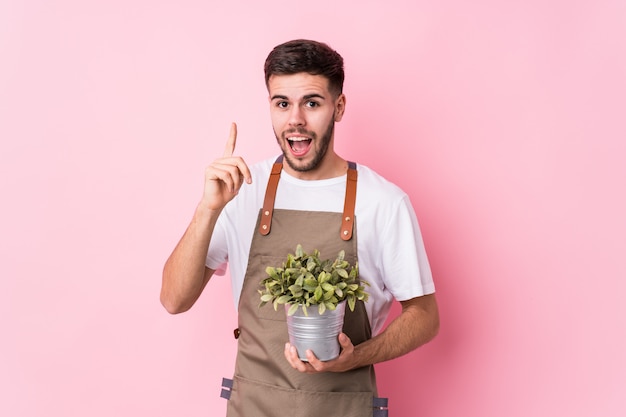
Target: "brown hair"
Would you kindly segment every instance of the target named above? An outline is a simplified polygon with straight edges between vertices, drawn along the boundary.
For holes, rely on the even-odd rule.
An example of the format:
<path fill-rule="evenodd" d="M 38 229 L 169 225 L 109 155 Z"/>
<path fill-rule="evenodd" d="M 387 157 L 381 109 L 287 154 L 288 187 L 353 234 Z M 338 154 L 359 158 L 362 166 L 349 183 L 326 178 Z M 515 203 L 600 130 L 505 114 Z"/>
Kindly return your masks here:
<path fill-rule="evenodd" d="M 314 75 L 321 75 L 327 78 L 329 83 L 329 89 L 332 93 L 337 95 L 341 93 L 343 89 L 344 75 L 343 58 L 334 50 L 324 43 L 310 40 L 299 39 L 287 42 L 277 46 L 271 51 L 266 60 L 264 66 L 266 87 L 268 85 L 269 79 L 272 75 L 287 75 L 305 72 Z"/>

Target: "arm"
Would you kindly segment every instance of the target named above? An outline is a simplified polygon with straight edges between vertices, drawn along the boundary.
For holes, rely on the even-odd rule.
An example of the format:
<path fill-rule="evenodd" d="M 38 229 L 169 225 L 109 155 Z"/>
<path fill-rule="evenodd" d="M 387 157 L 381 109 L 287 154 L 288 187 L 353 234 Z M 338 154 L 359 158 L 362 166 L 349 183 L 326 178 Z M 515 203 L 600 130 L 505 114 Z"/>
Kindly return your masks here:
<path fill-rule="evenodd" d="M 205 171 L 205 184 L 203 197 L 196 210 L 190 224 L 179 242 L 166 262 L 164 267 L 160 297 L 161 302 L 168 312 L 174 314 L 186 311 L 192 306 L 199 297 L 214 271 L 205 266 L 205 261 L 212 235 L 218 218 L 222 210 L 237 194 L 244 182 L 251 183 L 250 171 L 242 158 L 233 156 L 236 140 L 236 126 L 233 122 L 230 134 L 223 157 L 214 161 Z"/>
<path fill-rule="evenodd" d="M 435 295 L 431 294 L 401 302 L 402 308 L 401 314 L 393 320 L 385 330 L 375 337 L 355 346 L 345 334 L 340 334 L 339 339 L 342 351 L 339 357 L 333 360 L 325 362 L 319 361 L 311 352 L 307 352 L 308 363 L 303 362 L 298 359 L 296 348 L 287 343 L 285 347 L 285 356 L 293 368 L 306 373 L 329 372 L 341 372 L 393 359 L 408 353 L 433 339 L 439 330 L 439 316 Z"/>
<path fill-rule="evenodd" d="M 198 298 L 214 272 L 205 266 L 205 261 L 211 237 L 220 212 L 211 211 L 199 203 L 192 220 L 181 239 L 166 262 L 164 266 L 160 299 L 167 311 L 173 314 L 184 312 L 191 308 Z"/>

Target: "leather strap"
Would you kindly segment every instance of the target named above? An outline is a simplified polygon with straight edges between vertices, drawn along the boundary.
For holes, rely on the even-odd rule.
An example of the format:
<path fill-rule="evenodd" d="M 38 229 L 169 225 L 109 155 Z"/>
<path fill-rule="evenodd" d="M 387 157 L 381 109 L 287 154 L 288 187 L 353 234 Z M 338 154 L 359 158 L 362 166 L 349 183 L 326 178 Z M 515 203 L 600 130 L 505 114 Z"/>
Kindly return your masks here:
<path fill-rule="evenodd" d="M 350 161 L 347 173 L 346 190 L 344 206 L 340 236 L 342 240 L 349 240 L 352 238 L 354 221 L 354 216 L 356 200 L 356 193 L 358 173 L 356 169 L 356 164 Z"/>
<path fill-rule="evenodd" d="M 277 159 L 273 165 L 267 186 L 265 196 L 260 223 L 259 231 L 262 235 L 266 235 L 270 233 L 272 217 L 277 188 L 282 168 L 282 155 L 277 158 Z"/>
<path fill-rule="evenodd" d="M 342 240 L 347 241 L 351 239 L 353 234 L 355 213 L 356 194 L 358 174 L 355 162 L 349 162 L 347 174 L 346 189 L 340 236 Z M 276 193 L 282 167 L 283 156 L 281 155 L 276 160 L 272 167 L 266 190 L 261 216 L 259 228 L 259 233 L 264 236 L 270 233 Z"/>

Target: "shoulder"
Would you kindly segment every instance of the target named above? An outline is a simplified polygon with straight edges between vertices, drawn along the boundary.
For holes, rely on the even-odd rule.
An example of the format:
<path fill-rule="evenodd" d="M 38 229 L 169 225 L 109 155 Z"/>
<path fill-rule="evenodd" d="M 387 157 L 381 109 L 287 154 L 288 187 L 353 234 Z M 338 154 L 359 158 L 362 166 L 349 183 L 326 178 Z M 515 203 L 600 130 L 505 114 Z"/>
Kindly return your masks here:
<path fill-rule="evenodd" d="M 359 165 L 357 169 L 358 173 L 355 213 L 362 222 L 366 222 L 373 227 L 375 225 L 378 232 L 389 227 L 389 225 L 400 218 L 409 219 L 415 216 L 414 209 L 410 198 L 406 192 L 397 185 L 367 166 Z"/>
<path fill-rule="evenodd" d="M 276 155 L 272 157 L 268 158 L 255 163 L 253 165 L 249 166 L 253 181 L 257 181 L 257 176 L 259 180 L 267 179 L 271 171 L 272 166 L 276 159 Z"/>
<path fill-rule="evenodd" d="M 358 193 L 367 198 L 374 198 L 377 200 L 384 200 L 378 202 L 397 202 L 406 198 L 407 194 L 398 186 L 394 183 L 390 181 L 377 172 L 365 165 L 357 164 L 358 177 L 357 186 Z"/>
<path fill-rule="evenodd" d="M 252 187 L 248 187 L 257 190 L 262 190 L 264 194 L 266 185 L 270 175 L 272 167 L 276 159 L 276 156 L 273 156 L 260 161 L 255 163 L 249 167 L 251 173 L 252 181 Z M 242 189 L 243 191 L 245 187 L 246 189 L 245 185 Z"/>

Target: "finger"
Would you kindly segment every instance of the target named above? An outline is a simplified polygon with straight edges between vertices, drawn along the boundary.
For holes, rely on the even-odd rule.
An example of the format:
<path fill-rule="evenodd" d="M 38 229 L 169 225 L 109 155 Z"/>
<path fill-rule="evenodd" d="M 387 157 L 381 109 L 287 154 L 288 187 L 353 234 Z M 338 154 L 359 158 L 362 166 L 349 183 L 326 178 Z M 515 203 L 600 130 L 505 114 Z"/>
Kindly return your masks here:
<path fill-rule="evenodd" d="M 239 189 L 240 185 L 240 178 L 238 170 L 234 167 L 216 164 L 215 163 L 206 169 L 205 176 L 205 181 L 213 180 L 217 180 L 223 183 L 228 191 L 232 193 Z"/>
<path fill-rule="evenodd" d="M 315 370 L 308 364 L 302 361 L 299 356 L 295 347 L 288 342 L 285 347 L 285 356 L 292 367 L 296 370 L 303 373 L 310 373 Z"/>
<path fill-rule="evenodd" d="M 229 166 L 238 170 L 238 174 L 242 180 L 249 184 L 252 183 L 252 177 L 250 169 L 244 160 L 240 157 L 233 156 L 231 157 L 223 158 L 217 163 L 221 165 Z"/>
<path fill-rule="evenodd" d="M 224 157 L 217 163 L 221 165 L 230 165 L 237 168 L 241 176 L 246 183 L 251 184 L 252 182 L 252 177 L 250 169 L 244 160 L 240 157 L 236 157 L 230 156 L 232 157 Z"/>
<path fill-rule="evenodd" d="M 224 153 L 224 157 L 229 157 L 233 155 L 235 149 L 237 133 L 237 127 L 236 123 L 233 122 L 231 125 L 229 137 L 227 141 Z"/>
<path fill-rule="evenodd" d="M 294 346 L 293 347 L 290 343 L 286 343 L 285 346 L 284 353 L 285 357 L 293 369 L 299 370 L 298 367 L 300 361 L 297 355 L 297 352 Z"/>
<path fill-rule="evenodd" d="M 240 157 L 231 157 L 229 158 L 223 158 L 212 163 L 210 167 L 212 175 L 221 180 L 228 185 L 228 190 L 232 192 L 238 191 L 244 183 L 244 181 L 249 184 L 252 183 L 251 173 L 245 162 Z"/>
<path fill-rule="evenodd" d="M 295 368 L 293 364 L 291 359 L 290 348 L 290 344 L 288 343 L 286 343 L 284 349 L 284 355 L 287 360 L 291 366 Z"/>
<path fill-rule="evenodd" d="M 287 342 L 285 345 L 284 352 L 285 357 L 293 368 L 297 368 L 296 367 L 294 359 L 294 351 L 293 353 L 294 348 L 291 344 Z"/>
<path fill-rule="evenodd" d="M 315 355 L 312 350 L 308 349 L 306 352 L 307 359 L 310 366 L 317 371 L 323 371 L 324 365 L 324 363 L 318 359 Z"/>
<path fill-rule="evenodd" d="M 338 339 L 340 345 L 344 350 L 353 346 L 351 340 L 346 334 L 342 332 L 342 333 L 339 334 Z"/>

